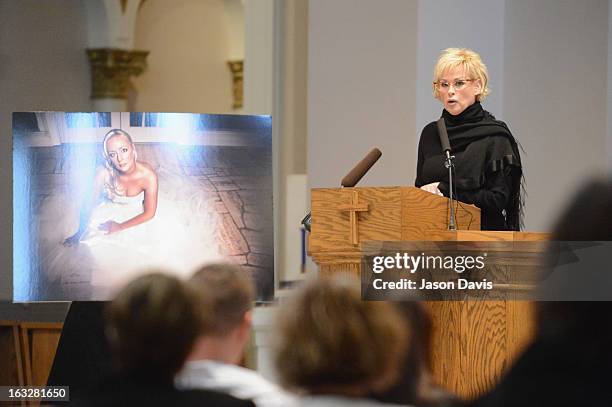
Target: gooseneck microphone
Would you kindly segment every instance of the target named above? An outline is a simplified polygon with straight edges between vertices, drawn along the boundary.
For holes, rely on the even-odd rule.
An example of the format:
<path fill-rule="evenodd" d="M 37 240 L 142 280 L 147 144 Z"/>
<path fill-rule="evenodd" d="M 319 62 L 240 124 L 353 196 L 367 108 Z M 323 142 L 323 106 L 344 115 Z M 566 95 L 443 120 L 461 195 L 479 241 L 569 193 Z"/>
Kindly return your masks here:
<path fill-rule="evenodd" d="M 448 228 L 450 230 L 457 230 L 456 225 L 455 213 L 453 203 L 453 189 L 454 191 L 453 178 L 454 163 L 453 161 L 455 157 L 451 154 L 450 144 L 446 127 L 443 116 L 436 123 L 441 144 L 445 159 L 445 166 L 448 170 L 449 176 L 449 190 L 450 212 L 450 216 Z"/>
<path fill-rule="evenodd" d="M 382 153 L 378 148 L 374 148 L 342 179 L 341 184 L 342 187 L 352 187 L 356 185 L 361 179 L 377 161 L 381 157 Z"/>
<path fill-rule="evenodd" d="M 341 187 L 351 187 L 355 186 L 378 160 L 382 156 L 382 152 L 377 148 L 373 148 L 352 170 L 348 172 L 341 182 Z M 308 232 L 310 232 L 312 223 L 311 212 L 310 212 L 302 219 L 301 223 Z"/>
<path fill-rule="evenodd" d="M 451 150 L 447 131 L 446 126 L 444 120 L 444 118 L 440 118 L 436 123 L 437 125 L 439 137 L 441 143 L 442 149 L 445 154 L 445 155 L 449 154 Z"/>

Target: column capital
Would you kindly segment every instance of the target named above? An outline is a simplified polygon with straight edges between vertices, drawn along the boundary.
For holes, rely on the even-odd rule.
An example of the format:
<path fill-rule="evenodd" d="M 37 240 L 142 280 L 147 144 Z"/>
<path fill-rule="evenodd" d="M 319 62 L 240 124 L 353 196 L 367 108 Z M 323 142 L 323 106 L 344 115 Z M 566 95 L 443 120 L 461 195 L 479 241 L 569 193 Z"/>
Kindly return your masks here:
<path fill-rule="evenodd" d="M 243 60 L 231 60 L 227 62 L 227 63 L 232 75 L 233 104 L 233 109 L 239 109 L 243 107 L 243 82 L 244 84 Z"/>
<path fill-rule="evenodd" d="M 146 61 L 149 51 L 132 50 L 128 50 L 112 48 L 91 48 L 86 50 L 91 68 L 91 76 L 92 88 L 91 99 L 113 98 L 118 99 L 127 99 L 130 77 L 140 75 L 146 67 Z"/>

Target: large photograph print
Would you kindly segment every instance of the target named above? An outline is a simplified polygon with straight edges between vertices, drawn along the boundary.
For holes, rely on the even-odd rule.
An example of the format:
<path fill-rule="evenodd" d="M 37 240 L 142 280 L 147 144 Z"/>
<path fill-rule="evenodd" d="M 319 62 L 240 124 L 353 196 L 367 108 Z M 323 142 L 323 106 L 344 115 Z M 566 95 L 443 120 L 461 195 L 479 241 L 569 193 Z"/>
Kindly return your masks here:
<path fill-rule="evenodd" d="M 13 248 L 14 302 L 44 301 L 109 300 L 119 287 L 137 275 L 149 271 L 167 271 L 186 277 L 203 264 L 220 261 L 228 261 L 241 265 L 246 273 L 250 273 L 257 285 L 258 299 L 265 300 L 273 295 L 272 145 L 270 116 L 251 116 L 172 113 L 109 113 L 26 112 L 13 114 Z"/>

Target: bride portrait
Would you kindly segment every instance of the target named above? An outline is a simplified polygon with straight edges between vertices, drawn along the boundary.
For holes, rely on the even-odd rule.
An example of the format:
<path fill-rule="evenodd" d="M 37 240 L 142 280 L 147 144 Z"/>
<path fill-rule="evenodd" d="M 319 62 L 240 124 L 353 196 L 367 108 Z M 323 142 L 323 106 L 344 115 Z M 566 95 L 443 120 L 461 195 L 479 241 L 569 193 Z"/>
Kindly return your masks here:
<path fill-rule="evenodd" d="M 78 230 L 64 241 L 64 245 L 71 246 L 78 244 L 82 237 L 87 240 L 100 233 L 111 234 L 139 225 L 152 219 L 156 215 L 158 196 L 158 178 L 153 168 L 147 163 L 137 160 L 137 154 L 131 138 L 127 132 L 119 129 L 113 129 L 106 134 L 103 141 L 103 149 L 105 165 L 97 169 L 91 199 L 87 200 L 82 208 Z M 95 206 L 96 214 L 91 214 Z M 100 200 L 101 205 L 97 205 Z"/>
<path fill-rule="evenodd" d="M 113 126 L 103 132 L 98 130 L 85 140 L 87 129 L 65 130 L 56 139 L 43 143 L 39 133 L 14 135 L 15 207 L 29 210 L 15 212 L 15 230 L 28 230 L 27 238 L 15 237 L 14 298 L 30 301 L 107 300 L 128 281 L 149 270 L 166 269 L 184 277 L 203 264 L 227 260 L 241 265 L 257 280 L 259 298 L 265 298 L 273 283 L 271 156 L 271 143 L 266 135 L 269 128 L 248 127 L 263 121 L 261 117 L 183 114 L 171 114 L 173 119 L 205 122 L 208 128 L 199 132 L 183 124 L 176 129 L 166 125 L 145 129 L 134 126 Z M 61 121 L 63 112 L 44 112 L 47 121 Z M 134 125 L 134 113 L 119 113 L 128 116 Z M 239 120 L 236 130 L 227 128 Z"/>

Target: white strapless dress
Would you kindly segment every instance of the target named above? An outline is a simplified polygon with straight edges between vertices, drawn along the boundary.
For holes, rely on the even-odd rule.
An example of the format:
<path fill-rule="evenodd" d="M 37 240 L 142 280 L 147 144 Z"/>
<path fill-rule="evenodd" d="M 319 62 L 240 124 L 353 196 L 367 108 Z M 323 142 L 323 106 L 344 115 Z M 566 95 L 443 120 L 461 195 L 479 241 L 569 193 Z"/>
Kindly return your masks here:
<path fill-rule="evenodd" d="M 217 237 L 218 216 L 215 211 L 215 194 L 207 194 L 201 185 L 191 185 L 182 177 L 158 170 L 159 189 L 157 211 L 153 219 L 120 232 L 109 234 L 99 230 L 99 225 L 110 220 L 121 223 L 141 213 L 143 209 L 144 192 L 132 197 L 110 195 L 93 209 L 88 227 L 78 246 L 66 247 L 62 245 L 64 239 L 74 233 L 78 227 L 79 207 L 66 196 L 43 203 L 39 224 L 41 270 L 51 282 L 62 284 L 69 292 L 71 283 L 76 287 L 88 281 L 92 287 L 92 300 L 110 299 L 115 291 L 128 281 L 147 271 L 168 271 L 183 277 L 190 275 L 196 268 L 206 263 L 223 260 Z M 76 292 L 74 298 L 83 299 Z"/>

